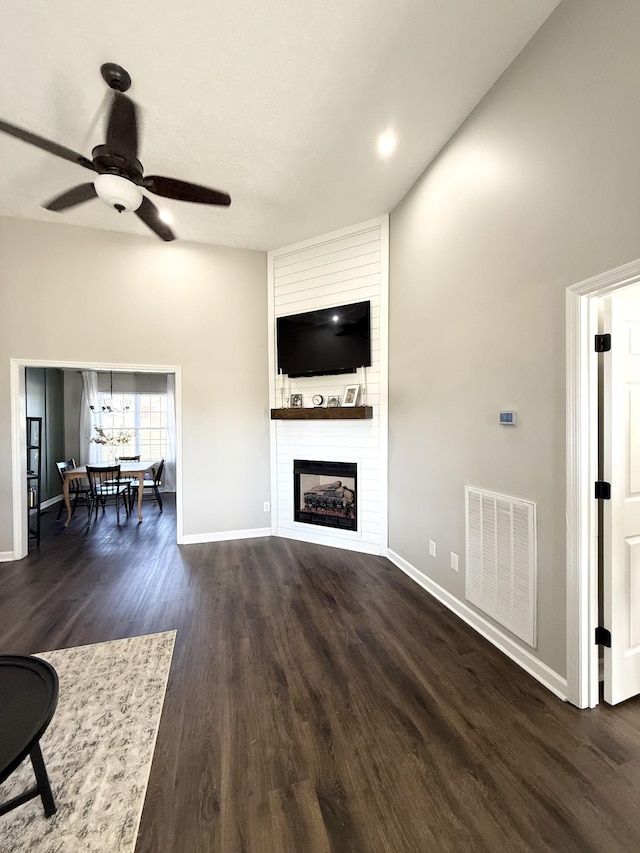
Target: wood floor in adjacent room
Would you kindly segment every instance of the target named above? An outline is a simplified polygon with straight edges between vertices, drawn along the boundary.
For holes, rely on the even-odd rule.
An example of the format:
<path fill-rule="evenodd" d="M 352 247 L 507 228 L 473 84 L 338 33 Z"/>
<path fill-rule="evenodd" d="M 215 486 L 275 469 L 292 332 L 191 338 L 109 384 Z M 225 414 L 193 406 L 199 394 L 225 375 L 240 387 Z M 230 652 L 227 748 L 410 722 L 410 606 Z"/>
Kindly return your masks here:
<path fill-rule="evenodd" d="M 436 602 L 385 559 L 273 538 L 176 547 L 174 510 L 170 504 L 163 515 L 145 503 L 145 522 L 116 525 L 113 507 L 87 533 L 81 508 L 67 531 L 55 524 L 55 513 L 45 515 L 42 549 L 21 562 L 0 565 L 0 653 L 31 653 L 177 628 L 176 646 L 136 853 L 343 853 L 429 853 L 433 851 L 637 851 L 640 847 L 640 701 L 582 712 L 558 700 Z"/>

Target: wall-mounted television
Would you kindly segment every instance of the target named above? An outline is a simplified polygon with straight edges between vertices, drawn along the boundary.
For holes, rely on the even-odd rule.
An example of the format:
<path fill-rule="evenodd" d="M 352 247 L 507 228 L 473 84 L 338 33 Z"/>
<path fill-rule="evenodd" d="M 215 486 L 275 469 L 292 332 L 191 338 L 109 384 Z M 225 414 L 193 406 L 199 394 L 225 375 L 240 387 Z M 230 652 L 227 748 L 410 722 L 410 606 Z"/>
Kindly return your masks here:
<path fill-rule="evenodd" d="M 277 339 L 278 369 L 292 377 L 339 374 L 353 372 L 361 367 L 371 366 L 370 319 L 370 301 L 333 307 L 277 318 Z"/>

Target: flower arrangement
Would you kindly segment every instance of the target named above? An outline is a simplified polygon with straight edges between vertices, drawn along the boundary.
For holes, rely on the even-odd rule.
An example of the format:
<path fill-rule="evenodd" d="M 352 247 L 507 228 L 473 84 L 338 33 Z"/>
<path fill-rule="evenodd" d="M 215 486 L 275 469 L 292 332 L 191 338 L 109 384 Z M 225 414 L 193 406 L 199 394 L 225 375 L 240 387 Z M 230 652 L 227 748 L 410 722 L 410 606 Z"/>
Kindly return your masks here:
<path fill-rule="evenodd" d="M 90 441 L 100 445 L 112 447 L 129 444 L 134 439 L 136 434 L 135 430 L 122 429 L 116 430 L 115 429 L 107 430 L 99 426 L 93 426 L 96 434 Z"/>

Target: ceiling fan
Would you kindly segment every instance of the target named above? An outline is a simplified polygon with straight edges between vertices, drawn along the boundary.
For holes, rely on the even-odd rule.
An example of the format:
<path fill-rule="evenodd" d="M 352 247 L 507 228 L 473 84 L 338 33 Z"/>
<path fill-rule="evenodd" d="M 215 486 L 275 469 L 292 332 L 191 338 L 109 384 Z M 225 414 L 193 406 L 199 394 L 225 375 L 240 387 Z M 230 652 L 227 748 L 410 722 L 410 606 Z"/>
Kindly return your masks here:
<path fill-rule="evenodd" d="M 142 165 L 137 158 L 138 142 L 137 108 L 134 102 L 124 94 L 131 86 L 131 77 L 119 64 L 107 63 L 101 66 L 102 77 L 114 93 L 106 130 L 106 142 L 93 148 L 91 160 L 63 146 L 0 119 L 0 131 L 40 148 L 50 153 L 97 173 L 94 181 L 76 186 L 47 202 L 43 207 L 52 211 L 62 211 L 98 197 L 118 212 L 133 211 L 157 236 L 166 241 L 175 239 L 174 233 L 160 217 L 160 212 L 150 199 L 142 193 L 143 189 L 163 197 L 202 204 L 228 206 L 231 202 L 230 196 L 223 192 L 180 180 L 154 175 L 145 176 Z"/>

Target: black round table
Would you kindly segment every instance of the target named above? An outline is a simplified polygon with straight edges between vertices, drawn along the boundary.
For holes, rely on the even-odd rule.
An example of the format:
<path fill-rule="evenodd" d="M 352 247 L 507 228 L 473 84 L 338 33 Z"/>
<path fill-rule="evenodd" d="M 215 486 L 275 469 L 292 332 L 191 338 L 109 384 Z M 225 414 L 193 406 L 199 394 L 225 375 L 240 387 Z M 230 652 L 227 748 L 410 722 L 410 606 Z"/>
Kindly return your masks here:
<path fill-rule="evenodd" d="M 58 697 L 58 676 L 53 667 L 47 662 L 37 657 L 8 655 L 0 655 L 0 784 L 4 782 L 26 757 L 30 756 L 36 780 L 36 786 L 0 805 L 0 816 L 39 795 L 47 818 L 55 813 L 56 809 L 39 743 L 40 738 L 47 728 L 56 709 Z"/>

